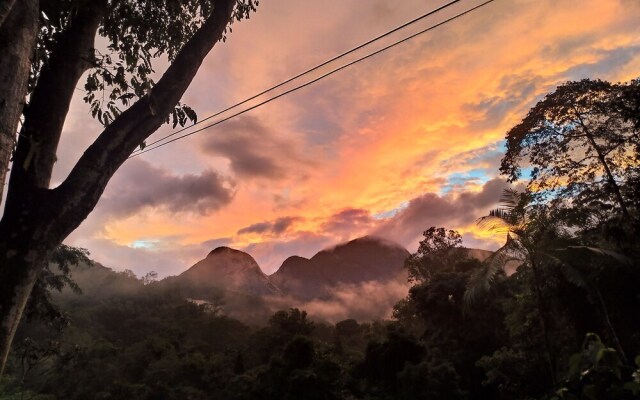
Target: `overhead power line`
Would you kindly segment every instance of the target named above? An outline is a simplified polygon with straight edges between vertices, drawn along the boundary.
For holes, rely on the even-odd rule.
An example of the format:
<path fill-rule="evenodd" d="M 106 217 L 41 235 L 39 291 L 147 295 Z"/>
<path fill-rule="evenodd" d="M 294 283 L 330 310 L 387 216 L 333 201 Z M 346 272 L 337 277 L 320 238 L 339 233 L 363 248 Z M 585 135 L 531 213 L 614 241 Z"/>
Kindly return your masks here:
<path fill-rule="evenodd" d="M 188 127 L 183 128 L 151 143 L 143 150 L 133 153 L 129 158 L 135 157 L 159 148 L 184 138 L 218 125 L 229 120 L 312 84 L 338 72 L 357 63 L 365 60 L 412 39 L 468 14 L 495 1 L 496 0 L 487 0 L 475 6 L 399 40 L 392 43 L 384 47 L 325 73 L 316 78 L 287 90 L 275 96 L 198 129 L 184 134 L 163 143 L 163 141 L 207 120 L 211 119 L 233 109 L 305 75 L 322 67 L 368 45 L 433 14 L 434 14 L 462 0 L 456 0 L 448 3 L 434 10 L 364 43 L 350 50 L 320 64 L 281 83 L 259 93 L 243 101 L 214 114 Z"/>
<path fill-rule="evenodd" d="M 388 36 L 420 21 L 441 11 L 463 0 L 453 0 L 416 18 L 371 39 L 355 47 L 319 64 L 296 75 L 280 83 L 262 91 L 240 102 L 228 107 L 193 124 L 187 127 L 182 128 L 172 133 L 152 142 L 146 145 L 149 147 L 166 139 L 182 132 L 233 109 L 238 107 L 267 93 L 279 88 L 323 67 L 337 60 L 355 52 Z"/>

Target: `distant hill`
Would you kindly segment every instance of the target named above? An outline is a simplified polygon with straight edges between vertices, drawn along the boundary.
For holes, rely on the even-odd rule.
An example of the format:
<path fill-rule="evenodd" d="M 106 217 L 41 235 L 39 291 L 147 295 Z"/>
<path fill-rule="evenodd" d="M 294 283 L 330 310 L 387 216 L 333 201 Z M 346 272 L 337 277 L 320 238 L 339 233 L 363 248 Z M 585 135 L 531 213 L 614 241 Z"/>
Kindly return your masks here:
<path fill-rule="evenodd" d="M 179 293 L 185 297 L 197 303 L 206 302 L 221 310 L 225 314 L 242 320 L 246 322 L 257 323 L 264 322 L 271 311 L 266 304 L 264 299 L 273 296 L 279 296 L 281 292 L 262 271 L 255 260 L 247 253 L 227 247 L 218 247 L 210 252 L 205 258 L 192 266 L 180 275 L 166 278 L 151 285 L 160 289 Z"/>
<path fill-rule="evenodd" d="M 283 293 L 291 295 L 299 299 L 306 300 L 329 297 L 334 287 L 339 284 L 357 284 L 370 281 L 384 282 L 403 276 L 404 272 L 403 268 L 404 261 L 410 253 L 398 244 L 378 238 L 365 236 L 319 252 L 310 259 L 296 256 L 289 257 L 274 274 L 270 276 L 271 281 L 281 289 Z"/>
<path fill-rule="evenodd" d="M 72 267 L 71 273 L 71 277 L 82 291 L 81 295 L 76 294 L 68 286 L 60 293 L 56 291 L 52 291 L 54 298 L 72 301 L 78 301 L 83 302 L 122 297 L 140 292 L 144 287 L 143 283 L 130 271 L 117 272 L 96 262 L 92 262 L 91 265 L 83 263 Z"/>
<path fill-rule="evenodd" d="M 214 287 L 218 287 L 225 290 L 260 296 L 279 294 L 280 290 L 270 282 L 268 276 L 264 274 L 255 260 L 247 253 L 227 247 L 218 247 L 209 253 L 206 258 L 200 261 L 178 276 L 171 279 L 173 284 L 183 287 L 189 287 L 193 289 Z"/>
<path fill-rule="evenodd" d="M 228 247 L 219 247 L 213 250 L 203 259 L 178 276 L 169 277 L 146 286 L 130 272 L 115 272 L 96 263 L 92 266 L 81 265 L 73 269 L 73 277 L 85 294 L 79 296 L 67 290 L 53 297 L 70 305 L 155 292 L 189 299 L 197 303 L 208 303 L 225 314 L 249 323 L 262 323 L 276 310 L 297 307 L 308 310 L 311 314 L 328 320 L 353 317 L 365 320 L 388 317 L 394 304 L 407 294 L 409 286 L 404 261 L 410 254 L 406 249 L 396 243 L 375 237 L 366 236 L 320 251 L 309 259 L 297 256 L 288 257 L 276 272 L 270 276 L 265 275 L 251 255 Z M 493 252 L 479 249 L 464 249 L 470 257 L 485 260 Z"/>

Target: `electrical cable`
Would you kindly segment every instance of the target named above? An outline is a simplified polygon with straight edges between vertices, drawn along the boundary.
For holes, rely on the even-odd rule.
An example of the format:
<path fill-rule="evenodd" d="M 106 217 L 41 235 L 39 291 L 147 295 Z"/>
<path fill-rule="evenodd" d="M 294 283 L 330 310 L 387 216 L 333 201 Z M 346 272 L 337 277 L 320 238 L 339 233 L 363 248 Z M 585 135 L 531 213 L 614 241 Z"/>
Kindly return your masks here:
<path fill-rule="evenodd" d="M 441 6 L 399 26 L 357 46 L 298 74 L 280 83 L 262 91 L 240 102 L 228 107 L 189 126 L 180 129 L 172 133 L 147 144 L 147 147 L 152 146 L 168 138 L 176 135 L 184 131 L 231 110 L 289 83 L 321 68 L 333 62 L 350 54 L 405 28 L 439 12 L 463 0 L 454 0 Z"/>
<path fill-rule="evenodd" d="M 357 63 L 372 57 L 389 49 L 439 27 L 474 11 L 496 0 L 488 0 L 467 10 L 457 14 L 440 22 L 384 47 L 332 70 L 310 81 L 304 83 L 250 107 L 203 127 L 162 143 L 159 142 L 169 137 L 164 138 L 154 142 L 142 150 L 134 153 L 128 158 L 132 158 L 159 148 L 176 141 L 200 132 L 220 124 L 228 120 L 264 105 L 291 93 L 308 86 Z M 179 132 L 169 135 L 173 136 Z"/>

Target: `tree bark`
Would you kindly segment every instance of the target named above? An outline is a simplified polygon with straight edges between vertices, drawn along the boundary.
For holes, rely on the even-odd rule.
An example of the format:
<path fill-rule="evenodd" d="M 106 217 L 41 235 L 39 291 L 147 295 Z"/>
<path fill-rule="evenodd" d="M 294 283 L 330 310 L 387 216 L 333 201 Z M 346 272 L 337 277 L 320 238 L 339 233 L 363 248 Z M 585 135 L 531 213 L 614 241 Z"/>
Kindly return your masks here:
<path fill-rule="evenodd" d="M 48 237 L 46 229 L 39 228 L 33 223 L 52 216 L 41 200 L 42 196 L 37 196 L 23 202 L 20 212 L 7 219 L 9 223 L 0 224 L 0 287 L 0 376 L 6 364 L 12 340 L 22 316 L 23 311 L 41 268 L 50 257 L 52 246 L 56 247 Z"/>
<path fill-rule="evenodd" d="M 2 293 L 0 297 L 0 372 L 4 369 L 13 337 L 30 293 L 39 273 L 52 252 L 92 211 L 111 177 L 140 143 L 159 128 L 188 87 L 205 57 L 222 37 L 231 18 L 236 0 L 222 0 L 215 3 L 214 9 L 203 25 L 182 48 L 169 68 L 151 91 L 114 120 L 85 152 L 64 182 L 55 189 L 47 189 L 57 145 L 56 130 L 58 125 L 50 126 L 42 140 L 48 140 L 49 144 L 39 164 L 40 171 L 29 172 L 30 167 L 12 171 L 4 216 L 0 222 L 0 277 Z M 24 138 L 24 147 L 20 144 L 18 159 L 23 162 L 27 159 L 29 143 Z"/>
<path fill-rule="evenodd" d="M 31 61 L 37 40 L 38 20 L 38 0 L 23 0 L 11 7 L 6 0 L 0 0 L 0 19 L 5 6 L 12 10 L 0 24 L 0 202 L 1 204 L 10 159 L 14 148 L 19 118 L 22 113 L 26 97 Z"/>
<path fill-rule="evenodd" d="M 55 48 L 45 66 L 41 69 L 36 86 L 30 96 L 29 102 L 25 108 L 23 129 L 18 140 L 11 179 L 15 183 L 14 190 L 18 188 L 18 181 L 21 188 L 48 188 L 56 158 L 57 149 L 66 117 L 78 82 L 84 72 L 89 69 L 95 56 L 94 43 L 98 28 L 106 11 L 106 0 L 91 2 L 73 14 L 67 28 L 57 36 Z"/>
<path fill-rule="evenodd" d="M 0 27 L 1 27 L 11 11 L 16 1 L 17 0 L 0 0 Z"/>
<path fill-rule="evenodd" d="M 0 277 L 0 311 L 3 317 L 0 331 L 1 346 L 0 375 L 6 363 L 12 339 L 16 331 L 29 296 L 41 269 L 48 260 L 52 250 L 57 245 L 55 239 L 46 234 L 48 225 L 35 223 L 39 220 L 55 220 L 55 212 L 45 212 L 50 207 L 39 202 L 38 198 L 47 198 L 45 190 L 49 185 L 57 148 L 66 116 L 77 84 L 84 71 L 92 65 L 88 62 L 93 56 L 94 39 L 105 10 L 105 2 L 93 2 L 90 6 L 79 10 L 70 22 L 68 28 L 59 35 L 54 52 L 40 73 L 36 87 L 31 94 L 29 103 L 24 112 L 25 119 L 16 151 L 11 177 L 11 196 L 7 198 L 6 214 L 13 223 L 0 225 L 0 238 L 5 239 L 1 242 L 0 253 L 1 260 Z M 23 216 L 16 220 L 13 216 Z"/>

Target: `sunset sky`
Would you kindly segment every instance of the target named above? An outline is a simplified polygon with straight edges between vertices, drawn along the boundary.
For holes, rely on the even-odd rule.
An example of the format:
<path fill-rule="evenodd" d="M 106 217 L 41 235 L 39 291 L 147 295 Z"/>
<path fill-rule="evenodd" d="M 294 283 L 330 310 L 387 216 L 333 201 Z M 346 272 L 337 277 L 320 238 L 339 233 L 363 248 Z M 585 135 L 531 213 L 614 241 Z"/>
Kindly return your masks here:
<path fill-rule="evenodd" d="M 130 160 L 116 174 L 94 212 L 66 243 L 90 249 L 92 258 L 116 270 L 131 269 L 140 276 L 154 269 L 162 277 L 182 272 L 217 246 L 225 245 L 249 252 L 268 275 L 290 255 L 310 256 L 331 245 L 368 234 L 384 237 L 415 251 L 423 230 L 434 225 L 460 230 L 468 247 L 495 248 L 501 239 L 481 232 L 474 221 L 494 206 L 506 185 L 497 174 L 505 132 L 520 120 L 537 100 L 565 81 L 586 78 L 626 81 L 640 76 L 640 0 L 497 0 L 481 9 L 218 126 Z M 219 43 L 209 56 L 182 101 L 195 109 L 201 119 L 364 42 L 445 3 L 441 0 L 325 0 L 263 0 L 251 19 L 234 24 L 226 43 Z M 67 121 L 53 180 L 59 184 L 88 145 L 101 131 L 78 92 Z M 313 77 L 480 3 L 476 0 L 467 0 L 343 61 L 332 64 Z M 172 132 L 164 126 L 154 137 Z"/>

